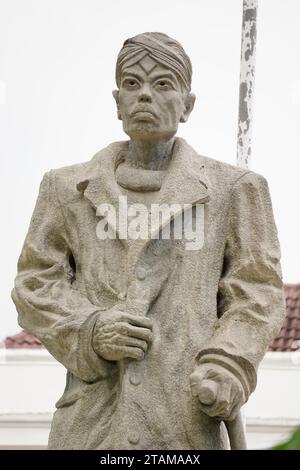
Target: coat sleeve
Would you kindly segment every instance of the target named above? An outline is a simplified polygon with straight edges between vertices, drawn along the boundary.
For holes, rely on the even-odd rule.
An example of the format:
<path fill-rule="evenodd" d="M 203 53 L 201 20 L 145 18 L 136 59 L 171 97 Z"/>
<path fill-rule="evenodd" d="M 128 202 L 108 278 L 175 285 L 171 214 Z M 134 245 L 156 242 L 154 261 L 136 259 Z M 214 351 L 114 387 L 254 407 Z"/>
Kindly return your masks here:
<path fill-rule="evenodd" d="M 257 173 L 249 171 L 236 181 L 231 191 L 231 202 L 228 215 L 228 231 L 224 257 L 223 271 L 219 282 L 218 295 L 218 319 L 215 325 L 214 333 L 209 342 L 199 354 L 198 362 L 214 362 L 222 365 L 233 372 L 242 383 L 247 399 L 256 386 L 256 374 L 259 363 L 262 359 L 271 341 L 279 331 L 285 315 L 285 305 L 280 261 L 281 255 L 268 186 L 266 179 Z"/>
<path fill-rule="evenodd" d="M 54 357 L 76 376 L 85 381 L 92 382 L 113 373 L 116 365 L 99 357 L 92 348 L 92 336 L 97 314 L 101 309 L 93 304 L 72 285 L 73 275 L 69 261 L 72 253 L 68 244 L 62 211 L 55 190 L 55 173 L 51 171 L 45 174 L 41 183 L 38 197 L 27 234 L 18 263 L 18 273 L 15 280 L 15 286 L 11 293 L 18 312 L 18 321 L 21 327 L 35 335 L 45 346 Z"/>

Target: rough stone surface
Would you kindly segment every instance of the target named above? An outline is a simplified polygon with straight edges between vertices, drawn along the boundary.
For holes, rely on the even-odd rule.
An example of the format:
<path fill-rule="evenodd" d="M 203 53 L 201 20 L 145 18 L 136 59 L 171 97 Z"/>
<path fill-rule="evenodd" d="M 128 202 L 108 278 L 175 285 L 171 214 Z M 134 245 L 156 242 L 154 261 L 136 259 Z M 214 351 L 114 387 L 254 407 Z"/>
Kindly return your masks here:
<path fill-rule="evenodd" d="M 18 273 L 12 295 L 18 311 L 19 324 L 38 338 L 50 353 L 68 369 L 65 391 L 57 403 L 49 440 L 49 449 L 222 449 L 228 446 L 224 419 L 235 447 L 242 445 L 237 434 L 240 425 L 238 411 L 255 388 L 257 368 L 272 338 L 278 333 L 285 315 L 280 262 L 280 251 L 267 181 L 259 174 L 199 155 L 182 139 L 175 136 L 179 122 L 186 122 L 193 108 L 195 97 L 190 91 L 192 67 L 185 53 L 177 42 L 160 33 L 147 33 L 127 40 L 118 58 L 116 77 L 119 89 L 113 92 L 119 117 L 130 140 L 112 143 L 87 162 L 47 172 L 42 180 L 36 205 L 18 264 Z M 98 239 L 97 225 L 104 215 L 99 208 L 104 202 L 118 209 L 119 197 L 127 195 L 129 203 L 183 204 L 204 207 L 204 244 L 199 250 L 187 250 L 185 239 L 165 239 L 160 235 L 167 223 L 174 232 L 175 221 L 182 211 L 160 222 L 159 238 L 153 239 L 123 239 L 117 230 L 117 239 Z"/>

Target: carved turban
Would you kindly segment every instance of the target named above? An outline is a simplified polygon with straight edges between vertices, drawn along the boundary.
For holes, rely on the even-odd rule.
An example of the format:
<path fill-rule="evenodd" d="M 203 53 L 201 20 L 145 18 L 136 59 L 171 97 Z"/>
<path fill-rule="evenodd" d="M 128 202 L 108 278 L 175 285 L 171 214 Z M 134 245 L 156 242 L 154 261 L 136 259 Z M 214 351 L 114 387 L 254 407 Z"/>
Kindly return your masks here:
<path fill-rule="evenodd" d="M 122 48 L 117 57 L 116 70 L 116 81 L 119 88 L 120 83 L 122 68 L 132 66 L 148 55 L 156 61 L 172 70 L 179 78 L 187 90 L 190 91 L 191 87 L 192 67 L 190 59 L 179 42 L 162 33 L 154 32 L 145 32 L 147 33 L 140 34 L 125 41 Z"/>

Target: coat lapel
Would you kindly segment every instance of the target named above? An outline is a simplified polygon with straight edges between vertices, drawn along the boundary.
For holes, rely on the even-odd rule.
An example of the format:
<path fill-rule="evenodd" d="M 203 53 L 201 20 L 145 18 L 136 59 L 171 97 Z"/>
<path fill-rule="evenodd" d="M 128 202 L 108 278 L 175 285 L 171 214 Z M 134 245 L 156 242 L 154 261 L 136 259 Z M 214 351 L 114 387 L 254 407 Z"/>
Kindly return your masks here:
<path fill-rule="evenodd" d="M 208 188 L 208 182 L 205 173 L 205 168 L 203 158 L 196 153 L 182 138 L 176 138 L 174 145 L 173 156 L 169 166 L 167 174 L 155 201 L 156 204 L 166 204 L 170 205 L 177 204 L 181 206 L 174 214 L 168 215 L 158 223 L 156 230 L 151 232 L 151 237 L 145 241 L 145 245 L 158 232 L 174 218 L 182 212 L 184 204 L 193 205 L 208 202 L 210 198 Z M 95 163 L 87 174 L 77 185 L 77 189 L 82 192 L 84 197 L 91 205 L 95 210 L 97 216 L 106 216 L 105 203 L 114 206 L 116 213 L 116 225 L 114 220 L 108 220 L 109 224 L 119 238 L 118 222 L 119 210 L 119 199 L 122 195 L 122 191 L 116 181 L 115 174 L 115 170 L 118 165 L 126 156 L 129 141 L 125 141 L 112 144 L 95 156 L 92 162 Z M 123 243 L 127 241 L 120 238 Z"/>
<path fill-rule="evenodd" d="M 160 205 L 165 204 L 170 206 L 175 204 L 180 206 L 173 215 L 168 214 L 158 225 L 158 230 L 151 232 L 151 238 L 154 238 L 154 233 L 158 232 L 165 226 L 169 224 L 171 220 L 181 214 L 184 209 L 184 205 L 193 205 L 208 202 L 210 198 L 208 188 L 208 182 L 205 173 L 205 169 L 203 160 L 182 138 L 177 138 L 174 146 L 173 157 L 170 164 L 168 172 L 163 182 L 161 189 L 155 202 Z"/>

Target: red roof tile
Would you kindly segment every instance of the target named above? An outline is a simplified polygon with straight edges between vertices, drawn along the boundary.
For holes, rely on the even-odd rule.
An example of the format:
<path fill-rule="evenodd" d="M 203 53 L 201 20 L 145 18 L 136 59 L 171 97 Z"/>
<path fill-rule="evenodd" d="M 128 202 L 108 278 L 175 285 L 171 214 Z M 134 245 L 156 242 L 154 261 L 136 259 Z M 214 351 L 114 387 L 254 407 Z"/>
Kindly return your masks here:
<path fill-rule="evenodd" d="M 286 318 L 279 334 L 272 342 L 269 347 L 269 351 L 293 351 L 300 350 L 300 284 L 286 284 L 284 287 L 286 302 Z M 4 341 L 6 348 L 42 348 L 43 346 L 39 340 L 29 333 L 24 330 L 15 335 L 7 337 Z"/>
<path fill-rule="evenodd" d="M 283 325 L 278 335 L 272 342 L 269 347 L 269 351 L 277 351 L 284 352 L 300 350 L 300 284 L 286 284 L 284 287 L 286 302 L 286 317 Z"/>
<path fill-rule="evenodd" d="M 11 349 L 32 348 L 42 348 L 43 346 L 41 342 L 30 333 L 29 333 L 24 330 L 23 330 L 15 335 L 6 337 L 4 341 L 5 347 Z"/>

